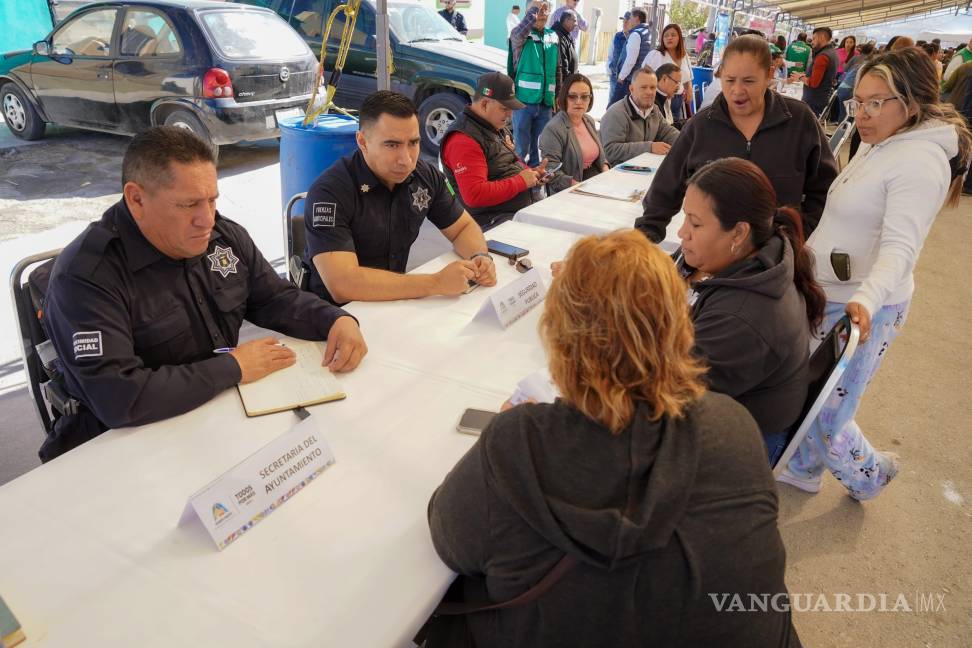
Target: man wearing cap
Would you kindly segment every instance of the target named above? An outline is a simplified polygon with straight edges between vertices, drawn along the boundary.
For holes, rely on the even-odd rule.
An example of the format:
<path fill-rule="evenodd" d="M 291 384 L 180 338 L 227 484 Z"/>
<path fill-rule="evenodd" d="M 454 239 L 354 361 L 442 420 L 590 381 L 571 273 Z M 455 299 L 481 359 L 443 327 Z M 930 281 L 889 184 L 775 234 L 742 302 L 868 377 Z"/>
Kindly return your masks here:
<path fill-rule="evenodd" d="M 445 0 L 443 9 L 438 12 L 441 17 L 452 25 L 454 29 L 464 36 L 469 32 L 463 14 L 455 10 L 456 0 Z"/>
<path fill-rule="evenodd" d="M 612 92 L 617 82 L 618 74 L 622 57 L 629 31 L 629 18 L 632 16 L 630 11 L 619 17 L 622 22 L 622 29 L 615 34 L 609 49 L 607 57 L 607 69 L 610 83 L 609 87 Z"/>
<path fill-rule="evenodd" d="M 335 162 L 314 181 L 305 200 L 305 240 L 304 263 L 312 269 L 308 289 L 334 302 L 398 300 L 436 295 L 454 296 L 464 293 L 472 282 L 488 286 L 495 285 L 495 270 L 480 227 L 454 200 L 441 173 L 432 165 L 419 159 L 420 135 L 417 110 L 412 100 L 397 92 L 378 91 L 365 98 L 359 110 L 358 151 Z M 432 222 L 452 244 L 459 258 L 433 274 L 405 274 L 410 249 L 426 219 Z"/>
<path fill-rule="evenodd" d="M 517 155 L 508 125 L 513 111 L 523 108 L 523 104 L 516 98 L 512 78 L 499 72 L 492 72 L 479 77 L 474 99 L 447 131 L 442 140 L 441 155 L 445 174 L 468 211 L 485 230 L 510 218 L 518 211 L 533 202 L 532 188 L 541 183 L 545 170 L 545 163 L 531 170 Z"/>

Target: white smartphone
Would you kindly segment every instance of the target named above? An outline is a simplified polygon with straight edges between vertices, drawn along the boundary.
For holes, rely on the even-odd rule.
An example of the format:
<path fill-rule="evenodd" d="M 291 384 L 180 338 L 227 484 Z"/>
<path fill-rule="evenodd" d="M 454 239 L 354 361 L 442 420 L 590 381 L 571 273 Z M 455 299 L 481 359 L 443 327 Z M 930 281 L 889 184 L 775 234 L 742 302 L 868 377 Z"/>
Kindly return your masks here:
<path fill-rule="evenodd" d="M 497 414 L 495 412 L 473 409 L 466 409 L 461 418 L 457 427 L 457 431 L 466 434 L 479 435 Z"/>

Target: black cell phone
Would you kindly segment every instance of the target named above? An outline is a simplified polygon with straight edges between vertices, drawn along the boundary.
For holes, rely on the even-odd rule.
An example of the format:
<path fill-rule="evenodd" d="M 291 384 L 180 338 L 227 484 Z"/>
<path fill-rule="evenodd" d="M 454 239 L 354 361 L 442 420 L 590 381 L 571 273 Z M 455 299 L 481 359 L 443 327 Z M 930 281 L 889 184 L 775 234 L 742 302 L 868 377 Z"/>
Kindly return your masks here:
<path fill-rule="evenodd" d="M 851 273 L 850 258 L 849 254 L 841 252 L 833 251 L 830 256 L 830 262 L 837 278 L 842 281 L 849 281 L 851 277 Z"/>
<path fill-rule="evenodd" d="M 457 428 L 458 431 L 466 434 L 479 435 L 491 421 L 495 417 L 496 413 L 477 409 L 466 409 L 462 416 Z"/>
<path fill-rule="evenodd" d="M 636 172 L 643 173 L 650 173 L 654 172 L 654 168 L 649 166 L 636 165 L 632 164 L 624 163 L 626 164 L 620 164 L 618 168 L 624 171 Z"/>
<path fill-rule="evenodd" d="M 463 294 L 467 294 L 471 292 L 480 286 L 480 284 L 473 280 L 467 280 L 467 287 Z"/>
<path fill-rule="evenodd" d="M 514 261 L 529 254 L 529 250 L 528 250 L 504 243 L 493 240 L 488 240 L 487 245 L 489 252 L 505 257 Z"/>

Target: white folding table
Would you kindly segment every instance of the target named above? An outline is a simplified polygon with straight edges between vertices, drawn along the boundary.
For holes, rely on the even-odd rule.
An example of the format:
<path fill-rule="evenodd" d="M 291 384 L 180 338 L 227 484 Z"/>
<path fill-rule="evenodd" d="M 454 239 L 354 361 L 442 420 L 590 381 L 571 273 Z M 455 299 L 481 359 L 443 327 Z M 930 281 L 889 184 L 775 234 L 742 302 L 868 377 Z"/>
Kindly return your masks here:
<path fill-rule="evenodd" d="M 590 183 L 613 187 L 620 192 L 629 193 L 636 190 L 647 191 L 652 182 L 664 156 L 650 153 L 644 153 L 627 161 L 627 164 L 651 167 L 656 172 L 648 173 L 625 171 L 618 166 L 570 189 L 566 189 L 522 209 L 515 214 L 514 221 L 582 234 L 603 234 L 620 229 L 631 228 L 643 212 L 642 200 L 630 201 L 582 194 L 574 190 Z M 680 211 L 668 226 L 662 247 L 671 253 L 680 245 L 677 234 L 685 215 Z"/>
<path fill-rule="evenodd" d="M 425 516 L 430 495 L 475 439 L 455 431 L 464 408 L 497 409 L 522 377 L 546 364 L 535 327 L 543 305 L 509 327 L 472 318 L 495 288 L 480 288 L 460 297 L 349 305 L 348 310 L 359 318 L 370 352 L 356 371 L 339 377 L 349 398 L 310 408 L 338 461 L 276 511 L 220 553 L 198 522 L 176 526 L 188 496 L 298 422 L 290 411 L 248 420 L 233 389 L 192 412 L 140 428 L 113 430 L 0 488 L 0 592 L 23 626 L 29 646 L 161 647 L 177 645 L 258 647 L 295 646 L 406 647 L 455 576 L 435 555 Z M 549 280 L 548 263 L 563 257 L 577 235 L 519 223 L 506 223 L 489 232 L 489 237 L 530 249 L 530 258 Z M 505 284 L 521 276 L 497 257 L 498 283 Z M 451 252 L 414 270 L 431 273 L 456 258 Z"/>

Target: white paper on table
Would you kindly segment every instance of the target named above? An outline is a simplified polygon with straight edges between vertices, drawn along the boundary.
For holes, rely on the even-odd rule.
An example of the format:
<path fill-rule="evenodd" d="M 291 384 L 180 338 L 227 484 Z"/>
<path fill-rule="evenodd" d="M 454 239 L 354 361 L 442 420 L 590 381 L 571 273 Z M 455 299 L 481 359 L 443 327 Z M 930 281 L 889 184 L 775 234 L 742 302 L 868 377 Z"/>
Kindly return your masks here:
<path fill-rule="evenodd" d="M 529 375 L 520 381 L 510 399 L 510 404 L 517 405 L 531 400 L 541 403 L 553 403 L 560 394 L 547 368 L 543 368 Z"/>
<path fill-rule="evenodd" d="M 571 190 L 573 192 L 629 202 L 636 202 L 644 196 L 645 190 L 629 187 L 619 186 L 617 176 L 613 174 L 600 174 L 575 186 Z"/>

